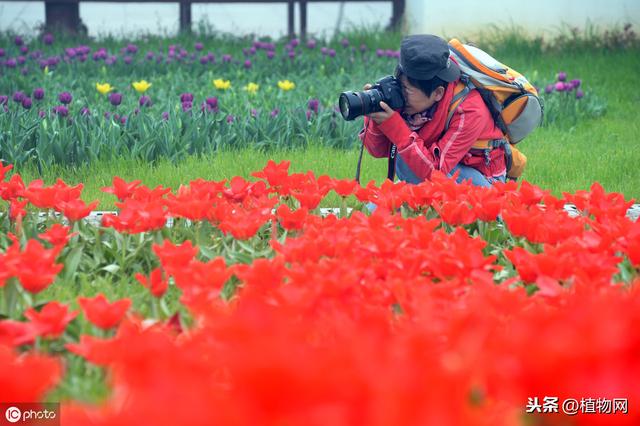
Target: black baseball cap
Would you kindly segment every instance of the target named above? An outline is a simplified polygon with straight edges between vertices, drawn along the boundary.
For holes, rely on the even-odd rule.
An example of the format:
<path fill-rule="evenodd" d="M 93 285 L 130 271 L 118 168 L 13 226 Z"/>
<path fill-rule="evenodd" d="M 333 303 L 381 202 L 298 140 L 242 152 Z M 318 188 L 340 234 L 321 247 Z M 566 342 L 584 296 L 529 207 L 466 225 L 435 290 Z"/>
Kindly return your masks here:
<path fill-rule="evenodd" d="M 404 38 L 401 43 L 399 64 L 403 73 L 409 77 L 418 80 L 429 80 L 437 76 L 446 82 L 456 81 L 460 75 L 460 70 L 457 64 L 450 59 L 450 54 L 449 47 L 446 41 L 439 37 L 434 35 L 422 34 L 424 35 L 411 35 Z"/>

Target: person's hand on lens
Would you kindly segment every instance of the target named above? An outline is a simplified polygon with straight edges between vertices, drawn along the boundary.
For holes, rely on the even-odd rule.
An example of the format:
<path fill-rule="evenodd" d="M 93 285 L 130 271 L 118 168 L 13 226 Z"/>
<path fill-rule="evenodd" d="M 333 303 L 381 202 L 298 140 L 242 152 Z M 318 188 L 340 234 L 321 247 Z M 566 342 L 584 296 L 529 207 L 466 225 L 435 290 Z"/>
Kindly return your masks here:
<path fill-rule="evenodd" d="M 383 111 L 367 114 L 367 116 L 371 118 L 378 125 L 390 118 L 394 114 L 394 110 L 387 104 L 381 100 L 380 105 Z M 367 83 L 363 86 L 363 90 L 370 90 L 373 86 Z"/>

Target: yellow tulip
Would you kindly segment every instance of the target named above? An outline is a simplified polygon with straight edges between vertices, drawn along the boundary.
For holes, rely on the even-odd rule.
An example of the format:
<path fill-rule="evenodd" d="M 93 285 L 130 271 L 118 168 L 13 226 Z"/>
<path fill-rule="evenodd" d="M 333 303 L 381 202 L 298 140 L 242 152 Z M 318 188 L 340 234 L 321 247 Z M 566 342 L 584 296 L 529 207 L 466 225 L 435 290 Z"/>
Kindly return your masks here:
<path fill-rule="evenodd" d="M 218 89 L 225 90 L 230 88 L 231 84 L 229 80 L 218 79 L 214 79 L 213 82 L 213 84 L 217 90 Z"/>
<path fill-rule="evenodd" d="M 278 81 L 278 86 L 281 90 L 286 91 L 291 90 L 295 88 L 295 83 L 292 82 L 288 80 L 283 80 L 285 81 Z"/>
<path fill-rule="evenodd" d="M 246 91 L 253 94 L 257 92 L 259 88 L 259 85 L 255 83 L 251 82 L 244 87 L 244 90 L 246 90 Z"/>
<path fill-rule="evenodd" d="M 96 87 L 97 91 L 103 95 L 115 89 L 108 83 L 96 83 Z"/>
<path fill-rule="evenodd" d="M 147 91 L 147 90 L 153 85 L 145 80 L 142 80 L 137 82 L 133 82 L 132 85 L 137 92 L 142 94 L 143 93 Z"/>

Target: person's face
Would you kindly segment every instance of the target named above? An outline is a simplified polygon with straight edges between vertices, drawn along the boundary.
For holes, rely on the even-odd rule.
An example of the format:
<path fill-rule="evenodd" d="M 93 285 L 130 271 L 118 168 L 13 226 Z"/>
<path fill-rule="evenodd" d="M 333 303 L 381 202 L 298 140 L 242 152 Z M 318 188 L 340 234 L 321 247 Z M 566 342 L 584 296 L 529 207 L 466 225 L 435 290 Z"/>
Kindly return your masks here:
<path fill-rule="evenodd" d="M 424 111 L 440 100 L 441 100 L 444 94 L 444 89 L 441 85 L 428 96 L 421 90 L 410 83 L 405 75 L 401 75 L 399 79 L 403 90 L 403 95 L 405 100 L 404 113 L 411 115 Z"/>

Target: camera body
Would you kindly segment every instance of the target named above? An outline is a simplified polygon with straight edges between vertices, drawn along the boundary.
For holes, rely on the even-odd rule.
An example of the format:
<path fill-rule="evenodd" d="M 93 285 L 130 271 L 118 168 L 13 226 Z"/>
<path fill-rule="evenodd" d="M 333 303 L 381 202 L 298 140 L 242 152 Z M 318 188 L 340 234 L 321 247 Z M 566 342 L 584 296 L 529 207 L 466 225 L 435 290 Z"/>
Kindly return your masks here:
<path fill-rule="evenodd" d="M 381 111 L 380 102 L 382 101 L 389 105 L 392 109 L 399 109 L 403 107 L 405 103 L 400 82 L 394 76 L 390 75 L 384 77 L 379 80 L 368 90 L 357 92 L 350 91 L 341 93 L 339 97 L 339 106 L 341 114 L 345 120 L 353 120 L 359 116 Z"/>

